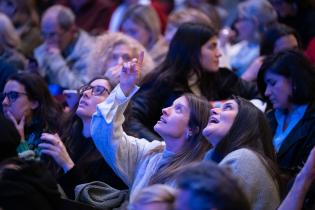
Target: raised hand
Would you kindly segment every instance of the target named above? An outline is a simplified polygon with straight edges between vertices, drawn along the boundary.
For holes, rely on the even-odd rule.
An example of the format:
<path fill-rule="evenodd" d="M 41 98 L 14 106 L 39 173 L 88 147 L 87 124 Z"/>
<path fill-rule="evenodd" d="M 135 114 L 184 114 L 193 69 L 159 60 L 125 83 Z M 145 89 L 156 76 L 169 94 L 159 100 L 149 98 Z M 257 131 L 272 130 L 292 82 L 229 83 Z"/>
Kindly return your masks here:
<path fill-rule="evenodd" d="M 74 163 L 70 157 L 65 147 L 58 134 L 56 134 L 42 133 L 41 138 L 42 141 L 43 139 L 43 143 L 40 143 L 39 146 L 42 150 L 41 151 L 42 154 L 45 154 L 52 157 L 59 166 L 63 168 L 64 172 L 66 172 L 71 169 L 74 165 Z"/>
<path fill-rule="evenodd" d="M 127 96 L 128 96 L 135 86 L 140 78 L 141 74 L 142 65 L 144 56 L 144 52 L 141 52 L 138 58 L 133 58 L 132 61 L 124 63 L 121 71 L 120 78 L 120 86 L 126 97 Z"/>

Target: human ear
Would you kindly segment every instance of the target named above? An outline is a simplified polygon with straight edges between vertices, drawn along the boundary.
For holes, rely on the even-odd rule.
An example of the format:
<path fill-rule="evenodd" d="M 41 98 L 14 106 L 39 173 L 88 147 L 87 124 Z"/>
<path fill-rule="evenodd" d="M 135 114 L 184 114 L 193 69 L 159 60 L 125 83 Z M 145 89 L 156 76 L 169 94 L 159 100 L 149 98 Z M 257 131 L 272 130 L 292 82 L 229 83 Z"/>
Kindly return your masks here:
<path fill-rule="evenodd" d="M 39 102 L 37 101 L 31 101 L 31 108 L 32 110 L 36 109 L 39 105 Z"/>

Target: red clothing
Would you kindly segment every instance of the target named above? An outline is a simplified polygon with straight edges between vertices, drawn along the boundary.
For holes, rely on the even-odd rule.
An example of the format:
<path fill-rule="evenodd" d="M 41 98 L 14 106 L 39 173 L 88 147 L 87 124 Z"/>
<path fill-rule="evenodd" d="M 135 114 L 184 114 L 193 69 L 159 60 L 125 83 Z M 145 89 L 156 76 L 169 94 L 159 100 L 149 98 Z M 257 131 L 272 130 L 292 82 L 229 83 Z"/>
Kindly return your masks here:
<path fill-rule="evenodd" d="M 76 16 L 76 22 L 77 26 L 85 30 L 94 34 L 97 34 L 108 29 L 109 22 L 112 14 L 116 6 L 116 4 L 111 0 L 91 0 L 78 10 L 75 10 L 75 9 L 71 4 L 69 0 L 57 0 L 57 3 L 70 7 L 72 9 Z"/>
<path fill-rule="evenodd" d="M 311 60 L 314 65 L 315 63 L 315 37 L 313 37 L 309 43 L 307 48 L 305 52 L 305 55 Z"/>

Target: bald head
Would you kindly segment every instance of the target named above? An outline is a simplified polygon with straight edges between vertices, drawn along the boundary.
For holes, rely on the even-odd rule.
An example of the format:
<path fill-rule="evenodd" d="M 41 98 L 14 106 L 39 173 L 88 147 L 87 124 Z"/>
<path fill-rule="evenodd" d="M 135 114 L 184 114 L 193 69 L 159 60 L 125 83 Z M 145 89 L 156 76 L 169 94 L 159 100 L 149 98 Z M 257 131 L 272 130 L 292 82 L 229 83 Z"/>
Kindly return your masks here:
<path fill-rule="evenodd" d="M 68 8 L 64 6 L 60 5 L 56 5 L 47 9 L 43 15 L 41 23 L 41 28 L 43 37 L 46 43 L 49 44 L 54 45 L 58 47 L 62 50 L 72 41 L 74 37 L 74 33 L 76 32 L 75 17 L 74 13 Z"/>

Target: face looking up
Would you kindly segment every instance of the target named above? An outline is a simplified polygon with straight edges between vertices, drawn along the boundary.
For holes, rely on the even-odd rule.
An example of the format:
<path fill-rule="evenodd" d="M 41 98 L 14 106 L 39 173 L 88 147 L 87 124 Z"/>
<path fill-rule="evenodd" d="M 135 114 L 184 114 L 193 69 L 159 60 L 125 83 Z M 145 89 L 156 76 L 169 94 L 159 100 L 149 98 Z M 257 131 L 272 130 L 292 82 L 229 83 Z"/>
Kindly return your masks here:
<path fill-rule="evenodd" d="M 290 108 L 290 105 L 289 98 L 292 94 L 292 88 L 291 81 L 287 78 L 278 74 L 273 73 L 269 71 L 267 71 L 265 75 L 264 80 L 266 85 L 265 96 L 269 99 L 272 104 L 274 109 L 280 108 L 281 109 L 286 109 Z"/>
<path fill-rule="evenodd" d="M 206 71 L 211 72 L 217 72 L 219 69 L 219 59 L 221 55 L 221 54 L 218 48 L 218 42 L 217 37 L 212 37 L 202 46 L 201 51 L 200 61 L 202 66 Z"/>
<path fill-rule="evenodd" d="M 11 113 L 18 123 L 22 118 L 23 116 L 27 117 L 31 117 L 32 110 L 36 109 L 38 107 L 38 103 L 37 101 L 33 101 L 28 98 L 24 85 L 23 85 L 18 82 L 14 80 L 9 80 L 6 84 L 3 91 L 2 103 L 4 115 L 8 118 L 9 118 L 8 113 L 9 111 Z"/>
<path fill-rule="evenodd" d="M 190 108 L 187 100 L 185 96 L 181 96 L 173 102 L 173 105 L 162 110 L 162 115 L 160 119 L 156 124 L 153 129 L 164 139 L 186 139 L 188 134 L 189 134 L 189 129 L 188 124 L 190 117 Z"/>
<path fill-rule="evenodd" d="M 203 134 L 214 147 L 225 137 L 231 128 L 234 122 L 236 116 L 238 112 L 238 105 L 235 100 L 228 100 L 219 108 L 215 108 L 211 109 L 210 114 L 211 114 L 209 120 L 208 125 L 204 128 L 203 133 Z"/>
<path fill-rule="evenodd" d="M 89 120 L 92 116 L 94 112 L 96 112 L 96 105 L 102 102 L 108 97 L 109 93 L 111 90 L 110 85 L 108 81 L 104 79 L 95 79 L 91 84 L 81 87 L 80 90 L 81 97 L 79 103 L 76 113 L 81 119 L 88 118 Z"/>

